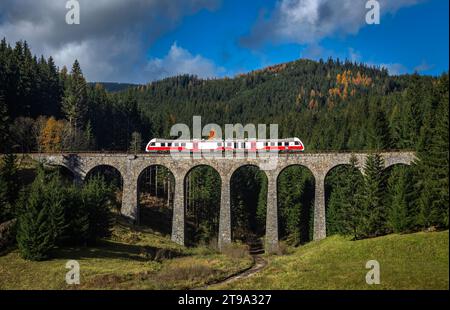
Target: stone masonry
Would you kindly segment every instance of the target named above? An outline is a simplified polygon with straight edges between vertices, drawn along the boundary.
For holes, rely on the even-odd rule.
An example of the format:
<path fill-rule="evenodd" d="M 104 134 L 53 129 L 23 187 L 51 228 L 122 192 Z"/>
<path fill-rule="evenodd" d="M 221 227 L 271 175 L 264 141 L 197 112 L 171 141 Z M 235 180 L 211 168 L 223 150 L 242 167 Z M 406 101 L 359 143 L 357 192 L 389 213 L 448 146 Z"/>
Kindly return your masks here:
<path fill-rule="evenodd" d="M 268 187 L 265 246 L 267 252 L 272 253 L 278 251 L 278 220 L 277 201 L 283 197 L 277 197 L 277 183 L 278 177 L 283 170 L 291 166 L 300 165 L 310 170 L 315 179 L 314 226 L 313 236 L 315 241 L 326 237 L 325 198 L 324 180 L 330 170 L 337 166 L 348 164 L 352 153 L 327 153 L 281 154 L 277 159 L 277 166 L 267 170 L 263 159 L 247 157 L 235 158 L 194 158 L 190 157 L 174 159 L 169 155 L 160 155 L 142 154 L 138 155 L 118 154 L 31 154 L 32 159 L 51 165 L 58 165 L 66 167 L 73 172 L 76 180 L 82 181 L 91 170 L 98 166 L 111 166 L 119 171 L 123 180 L 122 215 L 136 222 L 138 211 L 138 180 L 141 173 L 147 168 L 154 165 L 159 165 L 167 168 L 173 173 L 175 180 L 175 191 L 173 208 L 172 241 L 184 245 L 185 233 L 184 180 L 189 171 L 198 166 L 210 166 L 218 172 L 222 181 L 218 241 L 219 249 L 232 241 L 230 197 L 230 184 L 233 173 L 242 166 L 257 166 L 264 170 L 268 179 Z M 386 167 L 397 164 L 410 165 L 416 156 L 410 152 L 391 152 L 382 154 Z M 360 153 L 354 154 L 358 160 L 360 170 L 368 154 Z"/>

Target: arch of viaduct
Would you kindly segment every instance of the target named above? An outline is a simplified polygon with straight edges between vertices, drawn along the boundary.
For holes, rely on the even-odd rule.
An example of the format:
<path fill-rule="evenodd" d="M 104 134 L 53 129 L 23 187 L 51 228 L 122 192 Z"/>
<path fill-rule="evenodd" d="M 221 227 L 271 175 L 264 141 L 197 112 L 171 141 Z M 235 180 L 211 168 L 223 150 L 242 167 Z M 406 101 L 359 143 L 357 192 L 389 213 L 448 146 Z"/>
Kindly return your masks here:
<path fill-rule="evenodd" d="M 147 167 L 158 165 L 168 168 L 172 173 L 175 179 L 175 185 L 172 227 L 172 240 L 179 244 L 184 245 L 185 235 L 184 180 L 189 171 L 198 166 L 210 166 L 218 172 L 221 178 L 221 197 L 218 240 L 219 248 L 231 242 L 231 227 L 230 184 L 233 173 L 242 166 L 261 166 L 262 159 L 245 157 L 239 158 L 184 158 L 180 160 L 174 160 L 170 155 L 151 155 L 105 154 L 31 154 L 32 159 L 51 165 L 64 166 L 73 172 L 76 179 L 82 181 L 91 170 L 99 166 L 111 166 L 119 171 L 123 179 L 122 214 L 132 220 L 136 220 L 138 213 L 138 178 Z M 278 248 L 278 231 L 277 180 L 280 173 L 289 166 L 303 166 L 311 171 L 315 179 L 315 188 L 313 236 L 314 240 L 326 238 L 325 195 L 324 183 L 327 173 L 337 166 L 348 164 L 352 155 L 351 153 L 315 153 L 313 154 L 282 154 L 278 156 L 276 169 L 264 170 L 267 176 L 268 182 L 265 246 L 267 252 L 275 252 Z M 410 165 L 415 158 L 414 152 L 390 152 L 381 154 L 387 167 L 398 164 Z M 356 153 L 361 172 L 368 154 L 364 153 Z"/>

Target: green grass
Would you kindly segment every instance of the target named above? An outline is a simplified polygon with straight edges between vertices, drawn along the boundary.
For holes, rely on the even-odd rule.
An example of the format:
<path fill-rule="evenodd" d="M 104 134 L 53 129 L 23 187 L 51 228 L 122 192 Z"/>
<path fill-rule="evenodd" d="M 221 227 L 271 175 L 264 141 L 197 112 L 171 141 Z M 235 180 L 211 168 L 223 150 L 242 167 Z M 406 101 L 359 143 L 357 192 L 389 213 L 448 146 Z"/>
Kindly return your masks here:
<path fill-rule="evenodd" d="M 291 254 L 284 256 L 268 256 L 269 264 L 267 268 L 250 278 L 220 286 L 214 286 L 214 289 L 281 289 L 300 290 L 307 289 L 311 290 L 322 289 L 354 289 L 358 290 L 375 289 L 444 289 L 449 290 L 449 231 L 443 232 L 421 233 L 405 235 L 391 235 L 372 239 L 357 241 L 351 241 L 347 238 L 334 236 L 318 242 L 313 242 L 294 250 Z M 380 263 L 381 285 L 366 285 L 365 276 L 368 271 L 365 267 L 366 262 L 374 259 Z"/>
<path fill-rule="evenodd" d="M 250 266 L 253 262 L 249 256 L 239 258 L 223 255 L 206 248 L 184 248 L 172 242 L 167 238 L 143 231 L 137 232 L 123 226 L 118 226 L 115 230 L 111 239 L 102 242 L 94 247 L 78 247 L 55 249 L 50 260 L 39 262 L 31 262 L 22 259 L 17 250 L 0 257 L 0 289 L 148 289 L 186 289 L 202 286 L 213 281 L 224 278 Z M 65 283 L 65 276 L 68 271 L 65 267 L 66 262 L 73 259 L 79 262 L 81 270 L 81 284 L 77 286 L 70 286 Z"/>
<path fill-rule="evenodd" d="M 171 242 L 168 238 L 144 231 L 135 231 L 125 226 L 117 226 L 111 239 L 105 240 L 95 247 L 78 247 L 55 249 L 51 260 L 40 262 L 32 262 L 21 259 L 17 249 L 0 257 L 0 289 L 188 289 L 198 287 L 227 277 L 249 267 L 251 263 L 250 257 L 240 255 L 223 255 L 203 247 L 187 249 Z M 266 256 L 269 263 L 266 269 L 247 279 L 239 280 L 226 285 L 215 285 L 213 289 L 389 289 L 449 289 L 449 284 L 448 231 L 443 232 L 421 233 L 406 235 L 394 235 L 359 241 L 351 241 L 347 238 L 335 236 L 291 250 L 290 255 L 280 256 Z M 65 284 L 66 262 L 75 258 L 81 265 L 81 286 L 69 286 Z M 366 262 L 374 259 L 379 261 L 381 272 L 381 285 L 369 285 L 365 284 Z"/>

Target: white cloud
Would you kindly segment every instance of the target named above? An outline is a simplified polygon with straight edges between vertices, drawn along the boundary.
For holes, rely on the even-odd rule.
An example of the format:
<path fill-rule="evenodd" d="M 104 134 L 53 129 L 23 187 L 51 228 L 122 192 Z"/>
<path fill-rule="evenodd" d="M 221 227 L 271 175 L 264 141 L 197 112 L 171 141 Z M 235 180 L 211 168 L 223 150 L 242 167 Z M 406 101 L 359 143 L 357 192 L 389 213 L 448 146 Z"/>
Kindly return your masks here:
<path fill-rule="evenodd" d="M 221 67 L 217 67 L 211 60 L 205 58 L 200 55 L 192 55 L 189 51 L 178 46 L 175 41 L 171 47 L 167 55 L 163 58 L 155 58 L 149 61 L 146 66 L 144 74 L 154 80 L 176 75 L 187 74 L 192 74 L 204 78 L 216 77 L 222 75 L 225 71 L 225 69 Z"/>
<path fill-rule="evenodd" d="M 75 58 L 79 59 L 83 70 L 88 80 L 96 81 L 146 82 L 139 73 L 147 61 L 147 51 L 154 41 L 164 33 L 175 27 L 182 17 L 196 12 L 202 9 L 215 10 L 219 5 L 221 0 L 135 0 L 131 1 L 121 0 L 79 0 L 81 11 L 80 17 L 81 21 L 80 25 L 66 25 L 65 18 L 67 11 L 65 7 L 66 1 L 58 0 L 0 0 L 0 35 L 5 37 L 11 43 L 20 40 L 27 40 L 34 53 L 49 56 L 54 56 L 57 65 L 70 67 Z"/>
<path fill-rule="evenodd" d="M 279 0 L 272 14 L 267 18 L 262 18 L 257 22 L 249 36 L 242 38 L 241 43 L 246 46 L 251 47 L 256 47 L 268 41 L 274 43 L 288 43 L 311 44 L 319 42 L 326 37 L 341 36 L 358 33 L 359 30 L 366 25 L 365 18 L 367 11 L 365 7 L 367 0 Z M 379 0 L 381 9 L 381 15 L 393 14 L 403 7 L 414 5 L 425 0 Z"/>

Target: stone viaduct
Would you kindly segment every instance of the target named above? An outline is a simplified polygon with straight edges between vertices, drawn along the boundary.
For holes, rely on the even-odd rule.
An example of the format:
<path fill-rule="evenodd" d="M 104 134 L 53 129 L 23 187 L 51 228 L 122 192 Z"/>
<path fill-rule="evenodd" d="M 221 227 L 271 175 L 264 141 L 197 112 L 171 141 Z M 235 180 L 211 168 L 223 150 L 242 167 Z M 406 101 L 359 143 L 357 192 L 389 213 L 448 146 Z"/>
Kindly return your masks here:
<path fill-rule="evenodd" d="M 172 241 L 184 245 L 185 235 L 184 179 L 191 170 L 198 166 L 209 166 L 213 168 L 219 173 L 222 182 L 218 240 L 219 248 L 231 242 L 230 184 L 233 173 L 242 166 L 257 166 L 266 172 L 268 183 L 268 188 L 265 245 L 266 252 L 276 252 L 278 247 L 277 179 L 281 172 L 289 166 L 303 166 L 310 170 L 315 179 L 315 192 L 313 234 L 314 241 L 326 238 L 325 197 L 324 180 L 329 171 L 338 166 L 348 164 L 352 155 L 351 153 L 319 153 L 281 154 L 276 157 L 276 166 L 267 168 L 267 159 L 248 156 L 229 158 L 210 158 L 189 156 L 182 158 L 175 159 L 169 155 L 141 154 L 137 155 L 121 154 L 111 154 L 81 153 L 79 154 L 30 154 L 31 158 L 49 165 L 63 166 L 69 169 L 79 181 L 82 181 L 91 170 L 99 166 L 111 166 L 119 171 L 123 180 L 123 192 L 121 214 L 133 220 L 137 220 L 138 210 L 138 181 L 141 174 L 146 168 L 153 166 L 164 166 L 171 171 L 175 179 L 175 187 L 173 207 L 172 234 Z M 416 158 L 413 152 L 390 152 L 381 154 L 387 167 L 398 164 L 404 164 L 409 165 Z M 368 153 L 355 153 L 361 171 Z"/>

